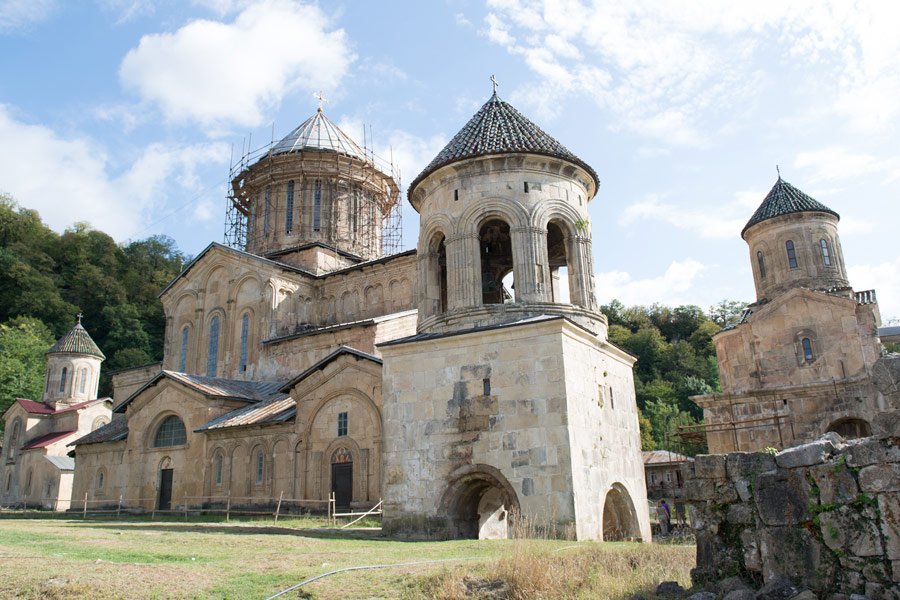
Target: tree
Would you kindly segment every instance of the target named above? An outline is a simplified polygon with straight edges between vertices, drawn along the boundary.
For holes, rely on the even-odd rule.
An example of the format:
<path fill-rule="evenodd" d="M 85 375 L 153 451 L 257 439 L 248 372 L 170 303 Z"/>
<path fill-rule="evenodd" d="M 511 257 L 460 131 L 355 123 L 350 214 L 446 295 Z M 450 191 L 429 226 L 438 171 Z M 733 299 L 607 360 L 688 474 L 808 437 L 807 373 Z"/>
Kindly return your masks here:
<path fill-rule="evenodd" d="M 723 300 L 709 308 L 709 318 L 721 327 L 725 327 L 736 322 L 742 313 L 748 306 L 747 302 L 737 301 Z"/>
<path fill-rule="evenodd" d="M 53 344 L 55 340 L 48 327 L 38 319 L 26 317 L 20 317 L 8 321 L 0 326 L 0 414 L 17 398 L 38 400 L 42 398 L 46 365 L 45 353 Z M 4 426 L 0 420 L 0 431 Z"/>

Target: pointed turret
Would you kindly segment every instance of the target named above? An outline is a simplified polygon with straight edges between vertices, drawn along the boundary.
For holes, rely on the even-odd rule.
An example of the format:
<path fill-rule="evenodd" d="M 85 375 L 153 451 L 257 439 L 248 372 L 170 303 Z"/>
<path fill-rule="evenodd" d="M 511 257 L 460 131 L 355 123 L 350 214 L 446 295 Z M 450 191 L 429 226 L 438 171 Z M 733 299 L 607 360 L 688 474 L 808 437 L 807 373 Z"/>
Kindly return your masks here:
<path fill-rule="evenodd" d="M 101 363 L 106 357 L 81 324 L 81 315 L 79 314 L 77 323 L 69 332 L 62 337 L 46 352 L 47 362 L 47 369 L 43 401 L 51 406 L 70 405 L 94 399 L 97 395 Z"/>
<path fill-rule="evenodd" d="M 749 228 L 763 221 L 783 215 L 802 212 L 819 212 L 831 214 L 839 219 L 839 214 L 822 204 L 789 183 L 783 180 L 779 173 L 778 180 L 742 230 L 742 237 Z"/>

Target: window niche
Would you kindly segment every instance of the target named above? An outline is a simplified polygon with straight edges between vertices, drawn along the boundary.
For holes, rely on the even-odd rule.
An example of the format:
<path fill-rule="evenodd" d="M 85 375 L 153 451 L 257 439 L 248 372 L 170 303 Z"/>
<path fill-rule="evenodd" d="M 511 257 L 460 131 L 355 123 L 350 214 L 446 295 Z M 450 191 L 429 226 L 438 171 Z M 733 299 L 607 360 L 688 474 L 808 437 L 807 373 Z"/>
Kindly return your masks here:
<path fill-rule="evenodd" d="M 183 445 L 187 443 L 186 434 L 186 429 L 182 420 L 177 415 L 170 415 L 163 420 L 157 428 L 153 440 L 153 448 L 159 448 Z"/>
<path fill-rule="evenodd" d="M 813 364 L 817 359 L 819 355 L 819 350 L 816 336 L 813 331 L 807 330 L 800 330 L 795 335 L 795 347 L 798 363 L 801 367 Z"/>
<path fill-rule="evenodd" d="M 481 266 L 482 304 L 501 304 L 514 301 L 514 291 L 512 243 L 509 224 L 499 219 L 489 219 L 479 228 L 479 235 Z"/>

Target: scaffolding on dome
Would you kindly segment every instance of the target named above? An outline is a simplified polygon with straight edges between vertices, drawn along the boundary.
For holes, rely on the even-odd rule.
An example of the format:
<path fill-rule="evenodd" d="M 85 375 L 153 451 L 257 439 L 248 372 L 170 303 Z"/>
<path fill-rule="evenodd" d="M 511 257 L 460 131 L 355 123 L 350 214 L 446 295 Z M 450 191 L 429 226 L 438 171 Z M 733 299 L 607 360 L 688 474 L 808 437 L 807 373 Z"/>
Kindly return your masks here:
<path fill-rule="evenodd" d="M 256 249 L 261 254 L 278 249 L 275 232 L 282 236 L 295 228 L 299 240 L 312 230 L 314 237 L 323 237 L 339 245 L 345 240 L 354 240 L 362 255 L 386 256 L 400 252 L 402 241 L 402 212 L 400 172 L 391 159 L 384 160 L 367 144 L 363 144 L 364 161 L 338 152 L 307 150 L 277 154 L 272 151 L 277 143 L 273 136 L 272 142 L 252 149 L 252 137 L 243 147 L 239 158 L 231 162 L 226 203 L 224 244 L 241 250 Z M 260 186 L 246 186 L 251 167 L 257 167 L 275 184 L 269 204 L 271 208 L 263 222 L 251 225 L 249 217 L 254 200 L 265 202 Z M 331 197 L 330 210 L 315 216 L 313 202 L 304 201 L 311 193 Z M 289 193 L 286 185 L 278 185 L 294 176 L 299 184 L 294 190 L 294 204 L 289 218 L 284 195 Z M 386 175 L 394 181 L 393 186 L 382 186 L 377 183 Z"/>

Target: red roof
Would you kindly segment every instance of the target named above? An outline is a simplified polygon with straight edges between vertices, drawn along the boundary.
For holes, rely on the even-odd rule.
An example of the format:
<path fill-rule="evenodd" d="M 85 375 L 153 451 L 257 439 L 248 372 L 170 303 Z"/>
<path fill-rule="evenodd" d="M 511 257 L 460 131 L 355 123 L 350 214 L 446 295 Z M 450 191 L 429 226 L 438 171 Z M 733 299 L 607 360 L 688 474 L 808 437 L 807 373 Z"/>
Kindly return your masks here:
<path fill-rule="evenodd" d="M 32 440 L 22 447 L 22 450 L 26 450 L 45 447 L 53 443 L 71 435 L 77 431 L 75 430 L 67 431 L 55 432 L 41 436 Z"/>
<path fill-rule="evenodd" d="M 25 411 L 31 414 L 42 414 L 51 415 L 79 409 L 101 401 L 110 400 L 107 398 L 101 398 L 90 400 L 70 406 L 56 410 L 44 403 L 20 398 L 15 400 Z"/>

